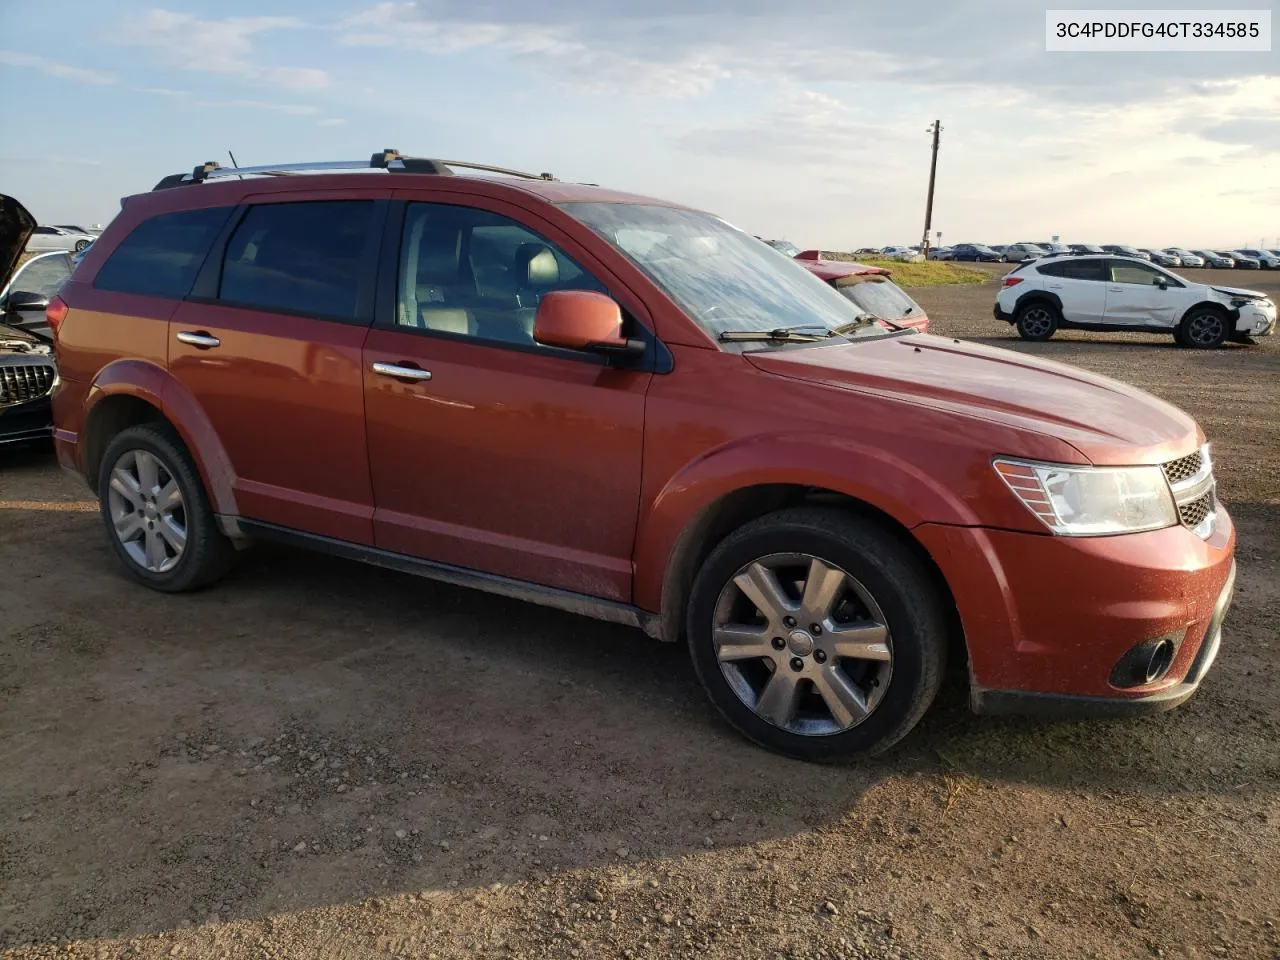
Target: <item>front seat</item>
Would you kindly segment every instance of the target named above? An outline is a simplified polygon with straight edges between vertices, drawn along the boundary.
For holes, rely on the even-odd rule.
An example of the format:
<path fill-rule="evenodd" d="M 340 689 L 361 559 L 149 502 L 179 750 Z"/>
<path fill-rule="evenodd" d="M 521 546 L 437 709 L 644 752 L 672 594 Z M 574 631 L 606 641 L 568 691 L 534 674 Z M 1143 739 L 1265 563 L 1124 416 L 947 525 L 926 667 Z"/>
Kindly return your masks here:
<path fill-rule="evenodd" d="M 533 342 L 533 330 L 538 305 L 543 294 L 559 282 L 559 264 L 552 249 L 544 244 L 528 242 L 520 245 L 514 254 L 513 275 L 517 283 L 516 304 L 516 320 L 522 334 L 529 342 Z"/>

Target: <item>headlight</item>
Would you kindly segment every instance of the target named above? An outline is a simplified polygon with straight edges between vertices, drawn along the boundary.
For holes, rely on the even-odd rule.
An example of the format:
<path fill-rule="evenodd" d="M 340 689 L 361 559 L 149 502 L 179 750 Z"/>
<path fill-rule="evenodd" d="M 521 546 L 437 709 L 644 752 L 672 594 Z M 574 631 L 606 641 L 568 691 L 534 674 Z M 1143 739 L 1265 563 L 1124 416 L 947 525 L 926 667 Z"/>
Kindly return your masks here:
<path fill-rule="evenodd" d="M 1160 466 L 1104 467 L 1065 465 L 996 458 L 993 465 L 1004 481 L 1021 502 L 1054 533 L 1072 536 L 1103 535 L 1150 530 L 1176 525 L 1179 521 L 1172 495 Z"/>

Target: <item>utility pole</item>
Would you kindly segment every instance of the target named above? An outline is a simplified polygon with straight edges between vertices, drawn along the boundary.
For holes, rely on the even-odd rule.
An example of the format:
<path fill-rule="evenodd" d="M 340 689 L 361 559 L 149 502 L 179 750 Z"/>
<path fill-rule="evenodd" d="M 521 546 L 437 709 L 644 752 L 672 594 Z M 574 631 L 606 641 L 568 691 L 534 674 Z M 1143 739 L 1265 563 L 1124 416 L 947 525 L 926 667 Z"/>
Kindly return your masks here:
<path fill-rule="evenodd" d="M 929 234 L 931 226 L 932 212 L 937 161 L 939 146 L 939 137 L 941 129 L 940 121 L 936 120 L 925 132 L 932 133 L 932 151 L 926 211 L 922 243 L 922 252 L 927 260 L 929 249 Z"/>

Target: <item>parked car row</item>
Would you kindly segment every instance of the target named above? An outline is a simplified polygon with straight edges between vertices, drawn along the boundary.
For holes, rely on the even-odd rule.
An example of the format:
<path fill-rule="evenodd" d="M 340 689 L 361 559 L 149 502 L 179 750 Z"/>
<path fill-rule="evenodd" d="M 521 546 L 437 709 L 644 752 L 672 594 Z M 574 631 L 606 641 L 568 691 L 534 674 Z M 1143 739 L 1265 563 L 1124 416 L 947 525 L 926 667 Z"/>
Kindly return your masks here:
<path fill-rule="evenodd" d="M 929 259 L 980 262 L 1028 262 L 1044 256 L 1067 254 L 1082 256 L 1096 256 L 1108 254 L 1137 258 L 1167 267 L 1206 267 L 1225 269 L 1280 269 L 1280 250 L 1245 248 L 1225 251 L 1206 249 L 1192 250 L 1174 247 L 1160 249 L 1140 248 L 1122 244 L 1097 245 L 1081 243 L 1065 244 L 1040 242 L 1036 243 L 1021 242 L 1009 245 L 987 245 L 975 243 L 965 243 L 930 249 Z"/>

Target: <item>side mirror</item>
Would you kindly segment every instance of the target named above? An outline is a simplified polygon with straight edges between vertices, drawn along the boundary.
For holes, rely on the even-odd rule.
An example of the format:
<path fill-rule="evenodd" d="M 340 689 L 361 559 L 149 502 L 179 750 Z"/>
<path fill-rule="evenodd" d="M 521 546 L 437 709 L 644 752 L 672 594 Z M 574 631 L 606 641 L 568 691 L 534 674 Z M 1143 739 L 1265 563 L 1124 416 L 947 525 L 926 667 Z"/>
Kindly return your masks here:
<path fill-rule="evenodd" d="M 49 298 L 43 294 L 20 290 L 16 290 L 9 293 L 5 301 L 5 306 L 8 310 L 43 311 L 49 306 Z"/>
<path fill-rule="evenodd" d="M 535 316 L 533 338 L 536 343 L 568 349 L 589 351 L 617 357 L 635 357 L 644 353 L 645 345 L 642 340 L 624 338 L 622 334 L 622 317 L 619 305 L 611 297 L 592 291 L 551 291 L 542 296 Z"/>
<path fill-rule="evenodd" d="M 1162 290 L 1167 290 L 1169 285 L 1167 280 L 1163 277 L 1156 277 L 1153 282 Z"/>

